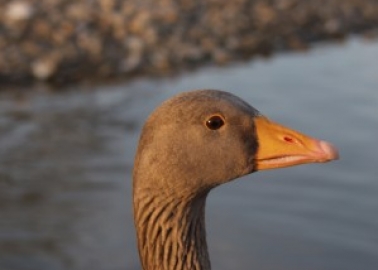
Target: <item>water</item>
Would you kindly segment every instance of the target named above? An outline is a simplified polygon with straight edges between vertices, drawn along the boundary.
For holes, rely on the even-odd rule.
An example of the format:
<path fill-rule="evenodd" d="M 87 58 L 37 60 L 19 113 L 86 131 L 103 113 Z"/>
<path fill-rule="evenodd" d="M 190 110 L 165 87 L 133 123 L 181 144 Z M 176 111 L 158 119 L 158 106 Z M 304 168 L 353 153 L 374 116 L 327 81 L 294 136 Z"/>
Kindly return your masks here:
<path fill-rule="evenodd" d="M 167 97 L 184 90 L 198 88 L 217 88 L 230 91 L 240 96 L 271 118 L 313 136 L 331 141 L 340 148 L 341 160 L 327 164 L 302 166 L 280 170 L 256 173 L 214 190 L 208 199 L 207 214 L 208 240 L 213 269 L 267 269 L 272 270 L 291 269 L 325 269 L 333 270 L 378 269 L 378 81 L 378 42 L 366 42 L 354 39 L 343 45 L 320 45 L 308 52 L 281 54 L 267 60 L 261 59 L 225 68 L 208 68 L 174 78 L 155 80 L 138 80 L 131 83 L 69 90 L 61 93 L 40 92 L 0 93 L 0 270 L 111 269 L 139 269 L 131 209 L 131 173 L 134 154 L 141 126 L 151 110 Z"/>

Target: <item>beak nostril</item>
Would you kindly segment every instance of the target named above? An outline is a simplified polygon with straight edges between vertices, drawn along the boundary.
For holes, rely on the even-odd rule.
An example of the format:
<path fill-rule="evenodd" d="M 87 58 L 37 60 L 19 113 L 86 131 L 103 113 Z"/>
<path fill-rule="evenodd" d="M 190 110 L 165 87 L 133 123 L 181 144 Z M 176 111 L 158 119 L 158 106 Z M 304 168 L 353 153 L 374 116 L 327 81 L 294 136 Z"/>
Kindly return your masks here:
<path fill-rule="evenodd" d="M 283 137 L 284 141 L 285 141 L 289 143 L 294 143 L 294 139 L 290 137 L 286 136 Z"/>

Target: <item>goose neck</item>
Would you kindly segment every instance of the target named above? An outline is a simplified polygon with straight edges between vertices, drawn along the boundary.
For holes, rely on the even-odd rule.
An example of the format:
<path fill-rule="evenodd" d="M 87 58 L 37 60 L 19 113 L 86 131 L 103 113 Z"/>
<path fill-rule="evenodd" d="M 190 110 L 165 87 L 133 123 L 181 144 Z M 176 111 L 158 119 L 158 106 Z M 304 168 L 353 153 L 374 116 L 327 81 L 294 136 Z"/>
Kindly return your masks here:
<path fill-rule="evenodd" d="M 139 190 L 134 196 L 134 208 L 135 224 L 137 233 L 139 252 L 144 270 L 210 270 L 210 264 L 206 241 L 205 222 L 205 204 L 208 191 L 199 194 L 183 193 L 181 195 L 173 194 L 168 194 L 165 192 L 149 190 Z"/>

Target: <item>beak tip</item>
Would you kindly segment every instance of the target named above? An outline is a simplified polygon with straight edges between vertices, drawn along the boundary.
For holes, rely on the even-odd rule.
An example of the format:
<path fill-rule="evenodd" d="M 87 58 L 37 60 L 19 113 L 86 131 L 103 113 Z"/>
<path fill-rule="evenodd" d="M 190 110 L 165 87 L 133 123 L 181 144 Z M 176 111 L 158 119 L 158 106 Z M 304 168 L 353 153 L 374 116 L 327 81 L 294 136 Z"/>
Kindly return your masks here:
<path fill-rule="evenodd" d="M 319 140 L 319 145 L 321 149 L 325 155 L 327 159 L 327 161 L 335 160 L 339 159 L 339 153 L 336 147 L 330 143 L 326 141 L 321 140 L 320 142 Z"/>

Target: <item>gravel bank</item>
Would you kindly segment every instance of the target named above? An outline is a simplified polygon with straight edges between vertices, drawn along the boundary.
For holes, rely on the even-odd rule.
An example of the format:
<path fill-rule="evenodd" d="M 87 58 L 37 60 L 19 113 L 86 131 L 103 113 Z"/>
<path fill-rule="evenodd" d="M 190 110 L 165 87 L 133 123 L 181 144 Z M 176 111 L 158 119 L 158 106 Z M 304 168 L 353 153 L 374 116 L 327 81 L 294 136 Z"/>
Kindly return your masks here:
<path fill-rule="evenodd" d="M 98 79 L 113 77 L 129 77 L 140 74 L 162 74 L 171 73 L 184 68 L 191 68 L 205 63 L 225 64 L 234 59 L 245 59 L 257 54 L 269 54 L 277 50 L 306 49 L 310 42 L 334 38 L 341 38 L 350 33 L 358 33 L 375 30 L 378 25 L 378 2 L 374 0 L 209 0 L 61 0 L 3 0 L 0 4 L 0 83 L 12 83 L 29 82 L 33 80 L 45 80 L 59 83 L 72 81 Z"/>

